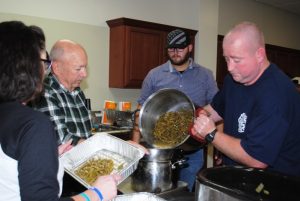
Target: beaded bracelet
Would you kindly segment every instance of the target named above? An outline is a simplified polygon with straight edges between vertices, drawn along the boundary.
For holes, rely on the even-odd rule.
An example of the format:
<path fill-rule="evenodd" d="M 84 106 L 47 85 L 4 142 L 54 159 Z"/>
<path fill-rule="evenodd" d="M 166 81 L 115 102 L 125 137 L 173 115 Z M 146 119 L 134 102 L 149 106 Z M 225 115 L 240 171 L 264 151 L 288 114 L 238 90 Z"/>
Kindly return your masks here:
<path fill-rule="evenodd" d="M 100 190 L 95 187 L 91 187 L 90 190 L 92 190 L 96 192 L 100 200 L 101 201 L 103 201 L 103 196 Z"/>
<path fill-rule="evenodd" d="M 86 201 L 90 201 L 90 200 L 87 194 L 83 193 L 80 193 L 79 195 L 85 198 Z"/>

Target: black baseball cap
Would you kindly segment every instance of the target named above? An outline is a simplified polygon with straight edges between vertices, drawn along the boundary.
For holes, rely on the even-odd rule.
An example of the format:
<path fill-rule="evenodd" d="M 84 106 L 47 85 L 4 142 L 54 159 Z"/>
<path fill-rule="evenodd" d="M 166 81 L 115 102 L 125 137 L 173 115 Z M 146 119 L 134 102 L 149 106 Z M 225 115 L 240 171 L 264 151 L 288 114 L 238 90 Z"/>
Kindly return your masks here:
<path fill-rule="evenodd" d="M 183 48 L 187 47 L 190 43 L 190 37 L 187 33 L 180 29 L 177 29 L 170 32 L 167 37 L 167 48 Z"/>

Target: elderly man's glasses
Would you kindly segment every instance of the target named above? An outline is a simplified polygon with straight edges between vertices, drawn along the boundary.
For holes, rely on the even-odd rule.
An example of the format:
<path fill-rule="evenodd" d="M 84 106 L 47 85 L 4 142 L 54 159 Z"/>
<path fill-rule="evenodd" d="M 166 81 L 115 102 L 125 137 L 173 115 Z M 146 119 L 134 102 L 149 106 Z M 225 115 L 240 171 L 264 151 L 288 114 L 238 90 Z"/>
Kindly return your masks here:
<path fill-rule="evenodd" d="M 177 53 L 182 52 L 183 52 L 185 48 L 168 48 L 168 52 L 170 53 L 174 53 L 176 50 Z"/>
<path fill-rule="evenodd" d="M 43 61 L 45 70 L 46 72 L 49 68 L 50 70 L 51 64 L 52 66 L 52 61 L 51 61 L 48 53 L 46 50 L 46 59 L 41 59 L 39 60 Z"/>
<path fill-rule="evenodd" d="M 52 61 L 48 59 L 40 59 L 42 62 L 43 60 L 45 71 L 49 69 L 51 66 L 52 65 Z"/>

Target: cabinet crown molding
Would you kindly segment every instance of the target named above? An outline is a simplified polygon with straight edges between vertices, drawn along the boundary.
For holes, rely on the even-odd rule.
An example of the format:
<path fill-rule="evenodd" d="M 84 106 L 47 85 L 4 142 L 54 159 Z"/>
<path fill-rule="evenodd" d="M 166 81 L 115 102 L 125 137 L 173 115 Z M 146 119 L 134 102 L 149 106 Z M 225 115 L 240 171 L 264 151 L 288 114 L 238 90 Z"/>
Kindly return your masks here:
<path fill-rule="evenodd" d="M 192 35 L 196 35 L 198 31 L 196 30 L 180 27 L 168 25 L 157 23 L 140 20 L 123 17 L 114 19 L 110 20 L 107 20 L 106 22 L 110 28 L 112 28 L 118 26 L 128 26 L 144 28 L 158 30 L 168 32 L 170 32 L 176 29 L 181 29 L 188 33 Z"/>

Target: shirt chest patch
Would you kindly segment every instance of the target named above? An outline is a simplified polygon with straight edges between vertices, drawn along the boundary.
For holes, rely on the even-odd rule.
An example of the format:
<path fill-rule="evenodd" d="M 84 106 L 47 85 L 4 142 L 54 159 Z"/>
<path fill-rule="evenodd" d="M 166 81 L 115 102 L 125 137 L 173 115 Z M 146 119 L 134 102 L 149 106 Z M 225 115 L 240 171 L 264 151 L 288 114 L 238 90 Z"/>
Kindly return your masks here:
<path fill-rule="evenodd" d="M 246 113 L 243 113 L 239 116 L 238 121 L 238 132 L 240 133 L 244 133 L 246 128 L 247 118 L 247 117 Z"/>

